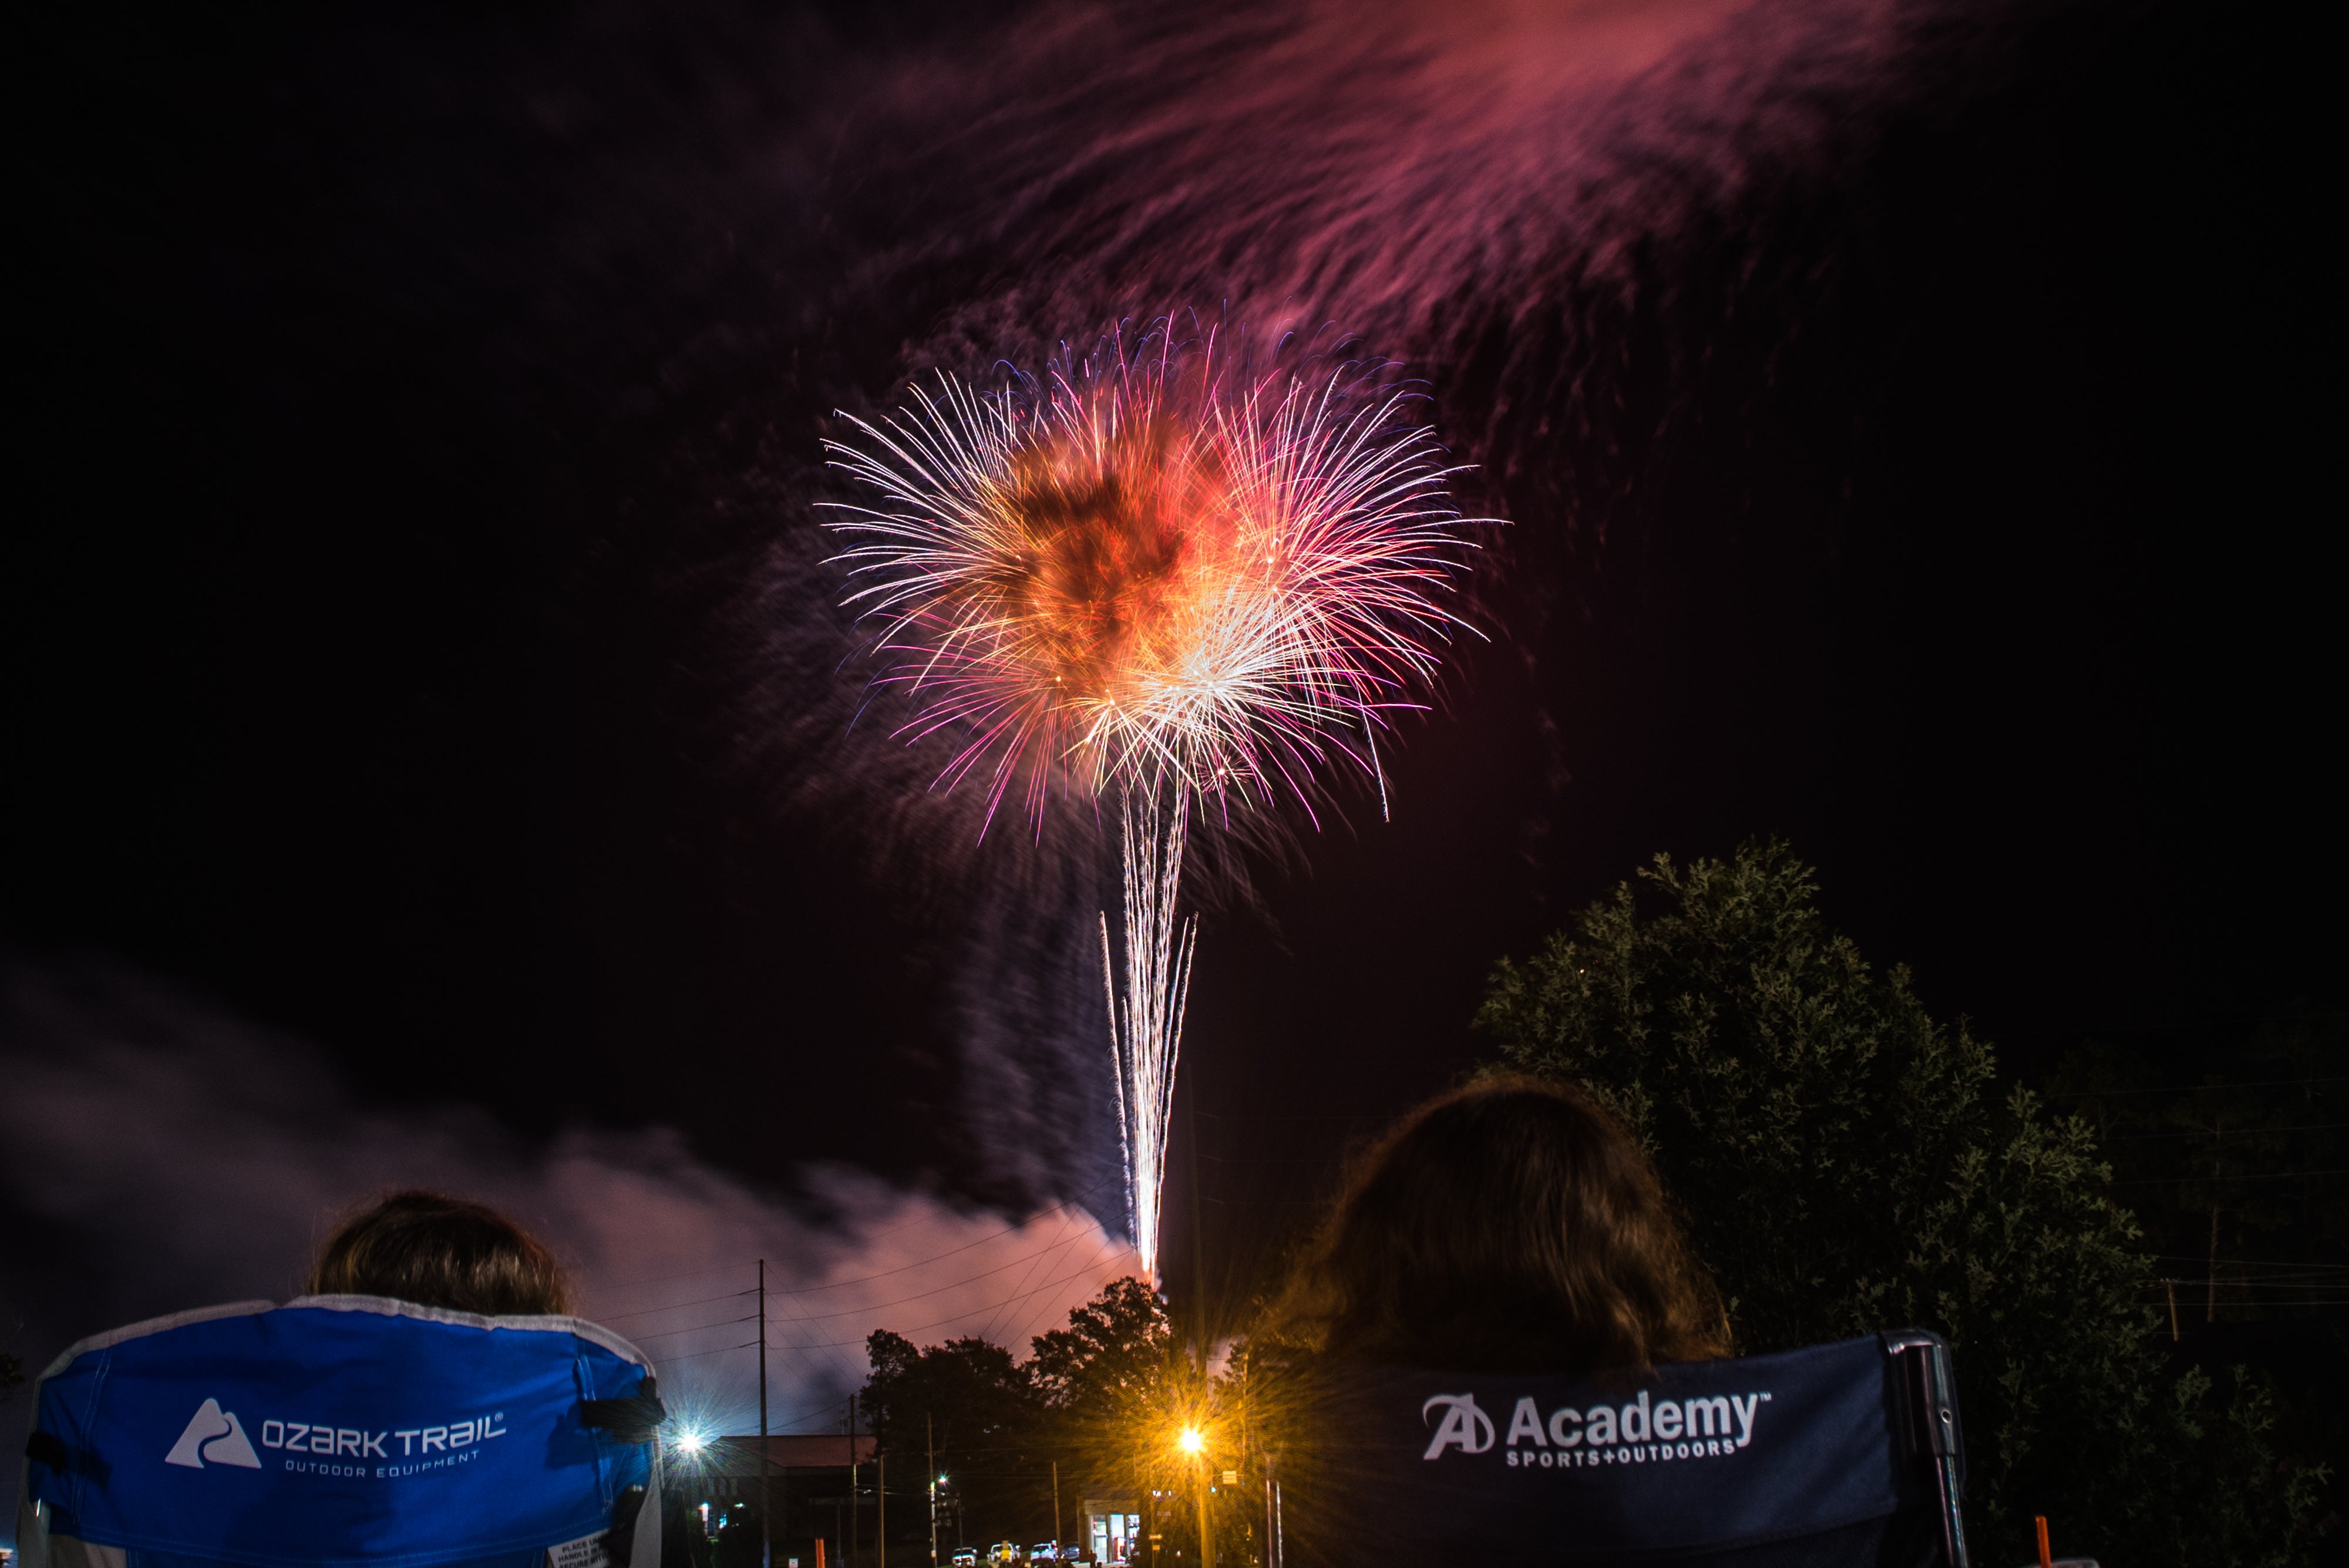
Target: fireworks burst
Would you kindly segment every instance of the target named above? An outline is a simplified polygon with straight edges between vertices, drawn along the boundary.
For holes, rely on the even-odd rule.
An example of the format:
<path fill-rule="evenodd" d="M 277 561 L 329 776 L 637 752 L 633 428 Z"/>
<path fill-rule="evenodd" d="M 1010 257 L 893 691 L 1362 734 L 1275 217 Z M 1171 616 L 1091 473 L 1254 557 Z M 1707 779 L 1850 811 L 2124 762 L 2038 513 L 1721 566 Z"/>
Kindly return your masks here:
<path fill-rule="evenodd" d="M 833 462 L 879 494 L 877 506 L 841 505 L 854 606 L 878 624 L 883 681 L 905 690 L 915 707 L 902 736 L 954 738 L 939 786 L 982 782 L 989 822 L 1014 789 L 1033 823 L 1055 790 L 1088 798 L 1118 792 L 1124 831 L 1126 997 L 1117 1001 L 1105 915 L 1102 926 L 1129 1204 L 1137 1248 L 1154 1278 L 1165 1137 L 1195 928 L 1175 917 L 1186 826 L 1195 806 L 1217 820 L 1293 798 L 1309 811 L 1332 766 L 1358 767 L 1383 784 L 1375 735 L 1430 678 L 1457 616 L 1441 607 L 1463 546 L 1440 448 L 1409 414 L 1409 398 L 1355 368 L 1226 376 L 1210 353 L 1176 354 L 1161 339 L 1154 358 L 1112 353 L 983 392 L 947 374 L 878 424 L 849 417 L 863 442 L 826 442 Z"/>

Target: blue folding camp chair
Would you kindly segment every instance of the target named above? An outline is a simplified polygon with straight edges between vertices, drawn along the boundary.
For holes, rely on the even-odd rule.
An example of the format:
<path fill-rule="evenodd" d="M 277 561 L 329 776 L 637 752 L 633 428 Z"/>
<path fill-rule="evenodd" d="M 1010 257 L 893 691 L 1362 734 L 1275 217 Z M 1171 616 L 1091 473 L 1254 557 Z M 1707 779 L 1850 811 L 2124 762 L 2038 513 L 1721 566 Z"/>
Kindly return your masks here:
<path fill-rule="evenodd" d="M 1392 1562 L 1503 1568 L 1537 1564 L 1702 1563 L 1745 1568 L 1968 1568 L 1961 1517 L 1962 1449 L 1948 1346 L 1929 1331 L 1899 1331 L 1782 1354 L 1657 1366 L 1644 1373 L 1577 1377 L 1363 1370 L 1330 1407 L 1315 1468 L 1327 1495 L 1305 1511 L 1313 1522 L 1288 1563 Z"/>
<path fill-rule="evenodd" d="M 67 1349 L 40 1378 L 21 1495 L 20 1549 L 25 1568 L 378 1565 L 484 1568 L 658 1568 L 661 1552 L 656 1430 L 663 1414 L 645 1356 L 617 1335 L 570 1316 L 483 1317 L 364 1295 L 248 1303 L 187 1313 L 104 1334 Z"/>

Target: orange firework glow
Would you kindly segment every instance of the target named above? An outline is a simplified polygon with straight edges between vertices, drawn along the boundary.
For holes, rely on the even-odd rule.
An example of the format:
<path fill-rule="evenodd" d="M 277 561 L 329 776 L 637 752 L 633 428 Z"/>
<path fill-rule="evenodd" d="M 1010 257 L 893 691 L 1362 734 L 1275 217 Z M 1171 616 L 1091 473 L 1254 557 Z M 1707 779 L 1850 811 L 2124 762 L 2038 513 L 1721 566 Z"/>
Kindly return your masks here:
<path fill-rule="evenodd" d="M 1195 369 L 1174 360 L 1052 373 L 1040 393 L 979 393 L 949 376 L 879 425 L 855 421 L 867 442 L 832 445 L 834 462 L 885 498 L 833 525 L 858 541 L 840 557 L 867 581 L 851 597 L 882 623 L 887 674 L 918 699 L 909 735 L 951 731 L 962 740 L 942 782 L 985 771 L 991 810 L 1017 777 L 1034 813 L 1057 776 L 1089 794 L 1117 780 L 1229 802 L 1309 797 L 1320 769 L 1338 756 L 1376 772 L 1374 732 L 1433 670 L 1435 649 L 1456 618 L 1441 606 L 1459 554 L 1438 451 L 1421 428 L 1400 419 L 1406 400 L 1338 371 L 1319 381 L 1287 374 L 1231 387 L 1202 358 Z"/>

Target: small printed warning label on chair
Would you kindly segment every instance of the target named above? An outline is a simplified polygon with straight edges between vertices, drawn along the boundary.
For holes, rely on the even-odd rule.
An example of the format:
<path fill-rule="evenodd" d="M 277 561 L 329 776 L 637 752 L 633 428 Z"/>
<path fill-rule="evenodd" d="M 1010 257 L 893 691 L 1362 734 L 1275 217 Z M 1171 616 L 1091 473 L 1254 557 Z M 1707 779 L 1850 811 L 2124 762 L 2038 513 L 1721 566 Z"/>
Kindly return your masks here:
<path fill-rule="evenodd" d="M 545 1568 L 610 1568 L 611 1561 L 605 1551 L 604 1533 L 598 1532 L 548 1548 L 545 1560 Z"/>

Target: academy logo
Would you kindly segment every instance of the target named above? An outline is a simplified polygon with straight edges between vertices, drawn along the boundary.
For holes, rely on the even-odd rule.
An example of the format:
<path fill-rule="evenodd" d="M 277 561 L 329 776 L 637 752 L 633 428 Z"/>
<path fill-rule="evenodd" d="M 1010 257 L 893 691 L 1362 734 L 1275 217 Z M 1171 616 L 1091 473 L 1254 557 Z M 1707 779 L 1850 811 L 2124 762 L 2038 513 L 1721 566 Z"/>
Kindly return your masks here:
<path fill-rule="evenodd" d="M 1658 1400 L 1645 1389 L 1621 1407 L 1559 1407 L 1545 1415 L 1533 1397 L 1518 1397 L 1503 1438 L 1492 1415 L 1478 1407 L 1473 1395 L 1435 1394 L 1422 1405 L 1423 1426 L 1429 1425 L 1438 1407 L 1445 1413 L 1434 1426 L 1423 1458 L 1433 1462 L 1451 1451 L 1476 1457 L 1502 1448 L 1499 1459 L 1509 1469 L 1579 1469 L 1600 1465 L 1731 1458 L 1753 1443 L 1759 1407 L 1772 1398 L 1770 1392 Z"/>
<path fill-rule="evenodd" d="M 1423 1425 L 1437 1407 L 1444 1407 L 1446 1412 L 1423 1457 L 1433 1460 L 1448 1447 L 1455 1446 L 1470 1455 L 1487 1452 L 1495 1442 L 1495 1427 L 1490 1416 L 1478 1407 L 1472 1394 L 1454 1395 L 1438 1394 L 1425 1400 L 1422 1413 Z"/>
<path fill-rule="evenodd" d="M 223 1412 L 216 1399 L 206 1397 L 164 1459 L 167 1464 L 202 1469 L 210 1464 L 261 1469 L 262 1462 L 233 1413 Z"/>

